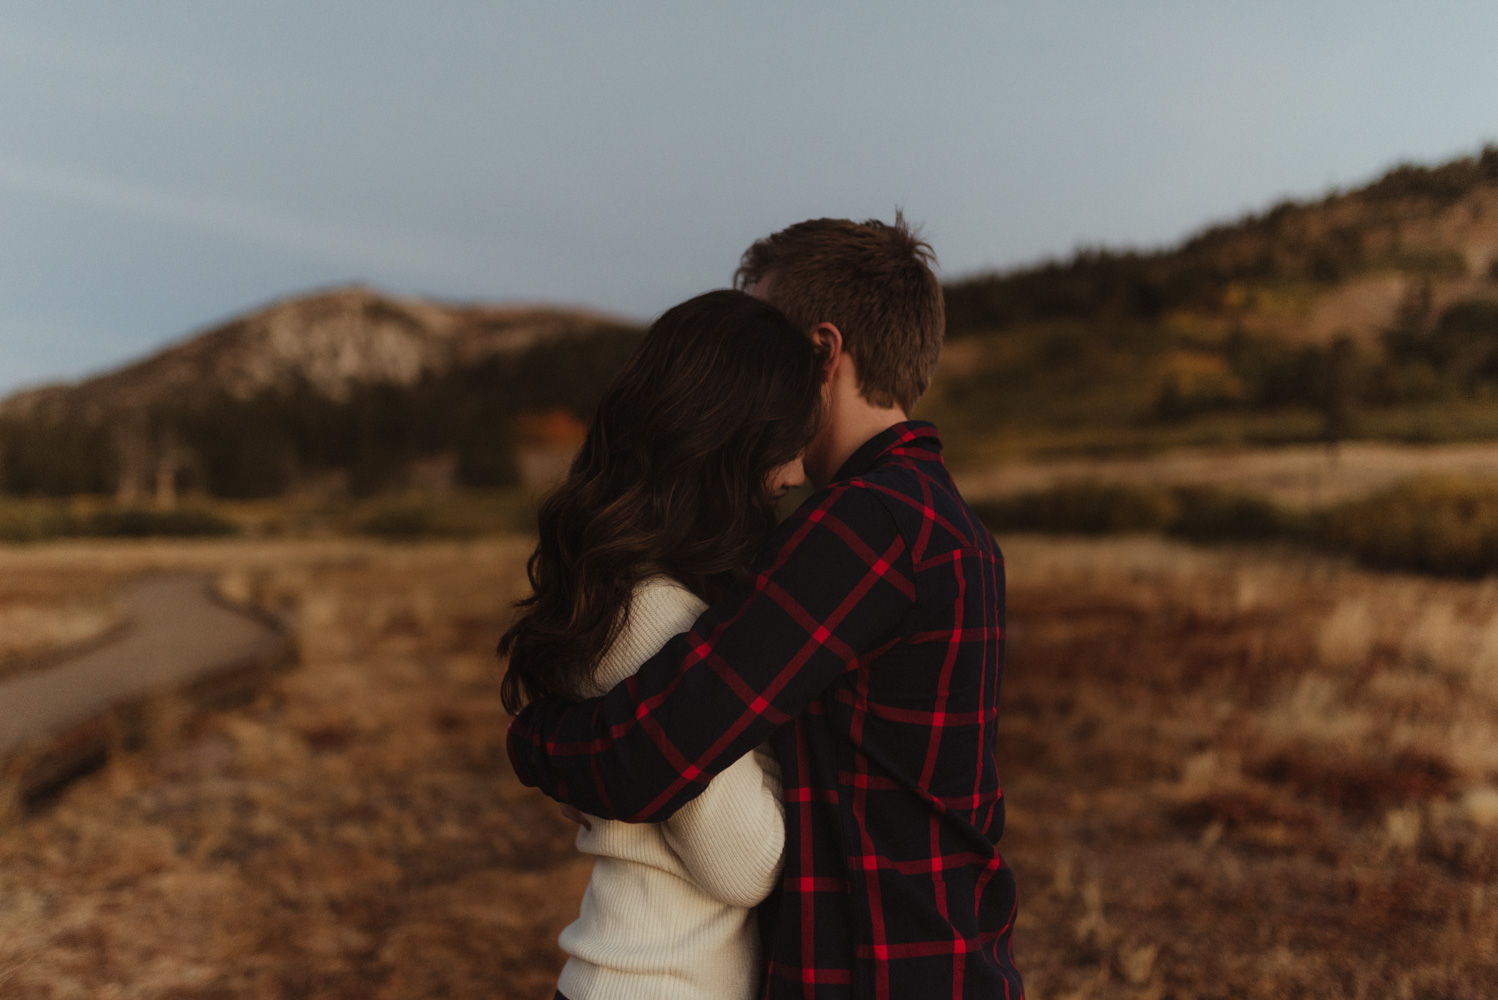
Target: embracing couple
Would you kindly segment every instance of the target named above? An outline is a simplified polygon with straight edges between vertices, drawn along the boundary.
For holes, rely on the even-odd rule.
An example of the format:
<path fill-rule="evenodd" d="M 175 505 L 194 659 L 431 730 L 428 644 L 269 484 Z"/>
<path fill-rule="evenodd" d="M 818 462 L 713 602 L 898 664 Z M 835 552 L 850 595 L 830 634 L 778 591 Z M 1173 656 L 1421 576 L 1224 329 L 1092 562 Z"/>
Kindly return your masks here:
<path fill-rule="evenodd" d="M 510 662 L 503 694 L 513 712 L 508 751 L 519 779 L 573 808 L 580 849 L 597 857 L 579 917 L 559 939 L 570 956 L 557 988 L 566 1000 L 734 1000 L 753 997 L 1019 998 L 1023 991 L 1009 948 L 1015 913 L 1015 881 L 996 849 L 1005 818 L 994 754 L 1005 613 L 1003 561 L 992 537 L 954 489 L 934 426 L 908 417 L 936 367 L 944 329 L 943 299 L 927 247 L 897 217 L 894 224 L 823 219 L 796 224 L 749 247 L 736 277 L 741 291 L 712 291 L 664 312 L 602 399 L 567 480 L 543 502 L 529 574 L 535 592 L 500 645 Z M 817 491 L 777 526 L 776 500 L 806 479 Z"/>

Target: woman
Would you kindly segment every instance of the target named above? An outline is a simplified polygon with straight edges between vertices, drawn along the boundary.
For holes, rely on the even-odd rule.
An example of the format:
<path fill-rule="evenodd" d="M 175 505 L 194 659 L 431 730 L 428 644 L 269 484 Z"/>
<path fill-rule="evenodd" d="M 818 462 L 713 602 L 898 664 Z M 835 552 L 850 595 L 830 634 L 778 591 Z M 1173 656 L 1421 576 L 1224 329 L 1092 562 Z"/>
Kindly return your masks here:
<path fill-rule="evenodd" d="M 605 393 L 566 481 L 540 506 L 539 543 L 527 566 L 534 592 L 499 647 L 511 660 L 502 693 L 511 712 L 545 694 L 576 698 L 599 695 L 627 677 L 673 636 L 681 632 L 742 572 L 774 527 L 777 497 L 802 481 L 799 456 L 816 429 L 822 403 L 818 364 L 810 341 L 774 307 L 740 292 L 716 291 L 681 304 L 663 314 Z M 630 824 L 591 817 L 577 835 L 578 848 L 597 857 L 578 920 L 564 930 L 559 941 L 570 957 L 559 979 L 558 996 L 573 1000 L 731 1000 L 755 995 L 761 964 L 752 908 L 773 890 L 781 868 L 785 832 L 778 773 L 769 755 L 757 751 L 730 766 L 664 824 Z"/>

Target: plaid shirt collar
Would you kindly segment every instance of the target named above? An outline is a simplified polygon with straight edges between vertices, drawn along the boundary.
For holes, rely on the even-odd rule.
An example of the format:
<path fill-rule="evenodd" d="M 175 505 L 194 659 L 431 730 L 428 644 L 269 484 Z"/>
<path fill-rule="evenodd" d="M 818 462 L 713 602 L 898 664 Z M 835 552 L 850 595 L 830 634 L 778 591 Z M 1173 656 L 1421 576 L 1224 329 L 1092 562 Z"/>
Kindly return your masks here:
<path fill-rule="evenodd" d="M 920 420 L 907 420 L 895 424 L 867 440 L 845 461 L 832 478 L 833 483 L 864 475 L 877 465 L 887 455 L 919 439 L 923 450 L 940 453 L 941 443 L 935 424 Z"/>

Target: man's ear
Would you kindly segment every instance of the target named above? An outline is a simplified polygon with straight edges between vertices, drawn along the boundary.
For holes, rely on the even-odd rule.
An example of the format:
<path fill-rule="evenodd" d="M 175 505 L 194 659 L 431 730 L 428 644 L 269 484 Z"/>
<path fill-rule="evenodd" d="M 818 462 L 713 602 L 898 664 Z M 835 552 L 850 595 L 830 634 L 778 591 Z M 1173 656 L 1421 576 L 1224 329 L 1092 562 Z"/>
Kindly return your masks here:
<path fill-rule="evenodd" d="M 824 322 L 812 327 L 808 334 L 811 340 L 822 367 L 822 379 L 829 382 L 835 374 L 844 356 L 843 340 L 839 329 L 833 324 Z"/>

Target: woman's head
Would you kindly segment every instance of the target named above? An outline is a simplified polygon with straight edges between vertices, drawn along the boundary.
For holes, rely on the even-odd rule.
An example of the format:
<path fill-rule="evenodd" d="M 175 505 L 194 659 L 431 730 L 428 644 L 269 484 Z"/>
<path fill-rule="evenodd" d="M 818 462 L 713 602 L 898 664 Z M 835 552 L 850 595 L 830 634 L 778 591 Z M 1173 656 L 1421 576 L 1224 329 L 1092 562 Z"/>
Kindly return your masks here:
<path fill-rule="evenodd" d="M 502 695 L 511 710 L 544 693 L 575 697 L 615 634 L 635 584 L 650 573 L 666 572 L 709 599 L 746 564 L 775 525 L 775 495 L 787 477 L 782 467 L 795 460 L 815 432 L 821 409 L 821 380 L 812 344 L 775 307 L 738 291 L 709 292 L 674 307 L 660 317 L 602 397 L 567 480 L 543 501 L 538 518 L 540 540 L 528 566 L 534 594 L 521 603 L 522 615 L 501 641 L 499 653 L 511 657 Z"/>

